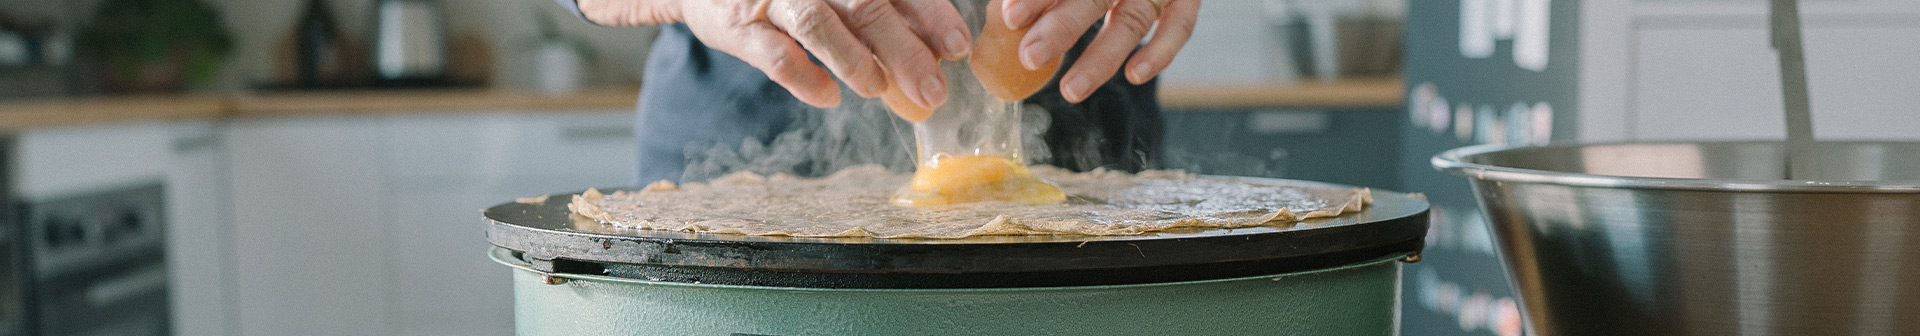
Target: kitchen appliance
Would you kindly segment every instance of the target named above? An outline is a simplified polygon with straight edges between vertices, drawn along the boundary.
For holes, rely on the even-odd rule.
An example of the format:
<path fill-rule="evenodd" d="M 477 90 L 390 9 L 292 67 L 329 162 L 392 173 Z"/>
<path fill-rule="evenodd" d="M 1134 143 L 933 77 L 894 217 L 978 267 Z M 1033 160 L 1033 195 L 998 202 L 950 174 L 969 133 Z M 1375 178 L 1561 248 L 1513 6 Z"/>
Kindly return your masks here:
<path fill-rule="evenodd" d="M 914 335 L 985 334 L 1007 335 L 1224 334 L 1387 335 L 1396 330 L 1400 260 L 1418 260 L 1426 228 L 1426 202 L 1413 195 L 1375 190 L 1373 203 L 1366 211 L 1339 217 L 1310 220 L 1289 226 L 1123 236 L 988 236 L 949 240 L 751 236 L 634 229 L 604 225 L 569 213 L 567 195 L 556 195 L 540 203 L 507 203 L 485 210 L 487 239 L 494 245 L 491 258 L 513 268 L 517 329 L 520 334 L 649 334 L 653 335 L 734 334 L 774 335 L 879 334 Z M 1272 183 L 1321 187 L 1338 186 L 1311 182 L 1267 180 Z"/>
<path fill-rule="evenodd" d="M 0 135 L 0 336 L 18 336 L 27 335 L 29 306 L 27 293 L 24 285 L 28 279 L 23 238 L 23 226 L 16 211 L 17 205 L 12 197 L 12 180 L 13 141 L 10 136 Z"/>
<path fill-rule="evenodd" d="M 29 295 L 32 327 L 36 335 L 167 335 L 170 329 L 167 271 L 164 255 L 163 191 L 159 183 L 37 199 L 26 204 L 23 242 L 29 274 L 24 284 Z"/>
<path fill-rule="evenodd" d="M 71 62 L 74 51 L 74 33 L 71 28 L 57 25 L 27 25 L 11 24 L 0 17 L 0 98 L 42 97 L 69 94 L 74 91 L 75 76 Z"/>
<path fill-rule="evenodd" d="M 1472 179 L 1522 299 L 1535 335 L 1906 335 L 1920 333 L 1920 264 L 1913 251 L 1920 251 L 1920 142 L 1822 142 L 1814 159 L 1825 164 L 1825 181 L 1787 180 L 1786 148 L 1781 142 L 1653 142 L 1526 147 L 1476 146 L 1449 151 L 1432 159 L 1437 168 Z"/>
<path fill-rule="evenodd" d="M 373 43 L 371 59 L 377 84 L 384 86 L 412 86 L 444 84 L 448 65 L 448 42 L 444 19 L 444 11 L 437 0 L 379 0 L 373 10 Z"/>

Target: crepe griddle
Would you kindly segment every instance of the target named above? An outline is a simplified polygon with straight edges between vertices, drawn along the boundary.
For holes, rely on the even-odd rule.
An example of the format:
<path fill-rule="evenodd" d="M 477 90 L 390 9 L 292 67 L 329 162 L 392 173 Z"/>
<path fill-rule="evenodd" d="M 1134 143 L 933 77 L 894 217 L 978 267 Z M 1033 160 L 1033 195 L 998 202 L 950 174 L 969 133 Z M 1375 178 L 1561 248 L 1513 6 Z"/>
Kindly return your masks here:
<path fill-rule="evenodd" d="M 610 276 L 664 282 L 786 287 L 902 289 L 964 288 L 1010 288 L 1120 285 L 1222 279 L 1303 272 L 1394 258 L 1417 260 L 1428 225 L 1428 203 L 1415 195 L 1373 190 L 1373 202 L 1364 211 L 1273 226 L 1154 233 L 1126 236 L 1047 235 L 987 236 L 954 239 L 821 238 L 702 233 L 618 227 L 572 214 L 567 206 L 574 194 L 554 195 L 542 203 L 505 203 L 485 210 L 487 239 L 541 272 Z M 1266 183 L 1316 188 L 1353 188 L 1346 186 L 1293 180 L 1255 179 Z"/>

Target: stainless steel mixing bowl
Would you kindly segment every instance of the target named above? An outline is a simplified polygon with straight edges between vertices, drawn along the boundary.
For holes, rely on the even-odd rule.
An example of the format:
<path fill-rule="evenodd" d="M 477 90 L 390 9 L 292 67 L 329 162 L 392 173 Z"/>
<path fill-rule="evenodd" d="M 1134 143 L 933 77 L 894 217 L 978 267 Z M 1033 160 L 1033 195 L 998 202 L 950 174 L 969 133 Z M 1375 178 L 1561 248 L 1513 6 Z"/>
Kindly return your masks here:
<path fill-rule="evenodd" d="M 1455 149 L 1436 156 L 1432 163 L 1440 170 L 1470 178 L 1496 238 L 1509 275 L 1518 288 L 1532 335 L 1920 335 L 1920 142 L 1833 142 L 1821 144 L 1818 157 L 1826 174 L 1820 181 L 1785 181 L 1784 145 L 1776 142 L 1703 142 L 1594 144 L 1522 148 L 1480 146 Z"/>

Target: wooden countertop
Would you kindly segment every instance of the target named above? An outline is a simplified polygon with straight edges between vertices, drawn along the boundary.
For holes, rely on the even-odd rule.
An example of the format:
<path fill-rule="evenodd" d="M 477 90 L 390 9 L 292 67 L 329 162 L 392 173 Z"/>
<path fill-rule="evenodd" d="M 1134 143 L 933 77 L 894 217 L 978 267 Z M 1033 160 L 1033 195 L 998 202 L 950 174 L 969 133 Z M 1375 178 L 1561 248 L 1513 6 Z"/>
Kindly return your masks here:
<path fill-rule="evenodd" d="M 326 114 L 367 114 L 517 110 L 532 111 L 598 109 L 632 109 L 635 105 L 640 90 L 636 87 L 590 88 L 576 93 L 554 95 L 537 92 L 478 89 L 422 89 L 262 93 L 237 94 L 230 97 L 231 115 L 244 117 Z"/>
<path fill-rule="evenodd" d="M 1163 108 L 1187 110 L 1268 108 L 1393 108 L 1401 105 L 1404 93 L 1402 82 L 1399 78 L 1373 78 L 1369 79 L 1351 79 L 1328 83 L 1312 82 L 1236 85 L 1170 85 L 1161 87 L 1160 96 Z"/>
<path fill-rule="evenodd" d="M 41 127 L 114 122 L 129 120 L 201 118 L 217 117 L 225 110 L 223 97 L 216 95 L 196 95 L 170 96 L 124 96 L 68 98 L 14 101 L 0 101 L 0 130 L 8 131 L 34 127 Z"/>
<path fill-rule="evenodd" d="M 39 127 L 133 121 L 231 117 L 260 117 L 339 114 L 444 113 L 510 110 L 539 111 L 558 111 L 592 109 L 631 109 L 636 102 L 638 90 L 635 86 L 590 89 L 571 94 L 553 95 L 534 92 L 479 89 L 414 89 L 396 90 L 238 93 L 159 96 L 107 96 L 0 101 L 0 132 Z M 1221 85 L 1175 85 L 1162 87 L 1161 102 L 1167 110 L 1201 110 L 1267 108 L 1389 108 L 1400 105 L 1403 91 L 1397 78 L 1347 80 L 1331 83 L 1308 82 L 1289 84 Z"/>

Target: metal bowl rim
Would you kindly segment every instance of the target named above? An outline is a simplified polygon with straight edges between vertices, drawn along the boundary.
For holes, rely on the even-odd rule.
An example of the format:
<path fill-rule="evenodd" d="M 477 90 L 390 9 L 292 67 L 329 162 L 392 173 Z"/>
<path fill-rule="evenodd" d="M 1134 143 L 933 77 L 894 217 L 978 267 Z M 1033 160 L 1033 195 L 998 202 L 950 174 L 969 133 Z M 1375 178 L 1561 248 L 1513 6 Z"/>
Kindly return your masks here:
<path fill-rule="evenodd" d="M 1440 171 L 1475 179 L 1502 182 L 1533 183 L 1581 187 L 1638 189 L 1808 193 L 1920 193 L 1920 181 L 1841 181 L 1665 178 L 1614 176 L 1497 166 L 1467 162 L 1466 158 L 1515 150 L 1561 149 L 1627 145 L 1777 144 L 1779 141 L 1686 141 L 1630 142 L 1568 143 L 1538 146 L 1497 145 L 1493 144 L 1462 147 L 1443 152 L 1431 158 L 1431 164 Z M 1823 144 L 1899 144 L 1920 145 L 1920 142 L 1890 141 L 1822 141 Z"/>

